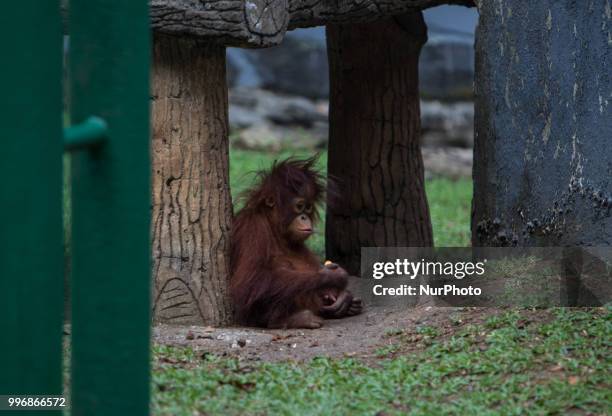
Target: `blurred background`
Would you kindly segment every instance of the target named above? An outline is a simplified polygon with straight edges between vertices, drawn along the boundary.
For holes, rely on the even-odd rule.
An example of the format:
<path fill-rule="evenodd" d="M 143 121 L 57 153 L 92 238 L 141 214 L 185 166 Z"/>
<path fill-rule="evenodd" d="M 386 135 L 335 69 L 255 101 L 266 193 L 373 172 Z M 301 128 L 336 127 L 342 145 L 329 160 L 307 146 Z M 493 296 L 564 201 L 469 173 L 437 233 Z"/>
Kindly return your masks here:
<path fill-rule="evenodd" d="M 236 195 L 252 183 L 247 175 L 251 171 L 268 167 L 276 158 L 292 155 L 305 156 L 321 152 L 320 168 L 325 170 L 328 133 L 328 104 L 329 86 L 325 31 L 324 26 L 310 29 L 300 29 L 288 32 L 282 44 L 274 48 L 252 50 L 229 48 L 227 54 L 227 68 L 229 91 L 229 113 L 231 149 L 230 160 L 232 195 Z M 419 74 L 421 101 L 422 147 L 425 168 L 426 186 L 434 231 L 435 245 L 440 246 L 470 246 L 469 229 L 472 186 L 471 182 L 474 108 L 473 103 L 474 53 L 474 36 L 478 15 L 475 9 L 455 6 L 442 6 L 426 10 L 424 14 L 428 29 L 428 40 L 421 52 Z M 323 233 L 322 229 L 313 240 L 312 248 L 323 254 Z"/>

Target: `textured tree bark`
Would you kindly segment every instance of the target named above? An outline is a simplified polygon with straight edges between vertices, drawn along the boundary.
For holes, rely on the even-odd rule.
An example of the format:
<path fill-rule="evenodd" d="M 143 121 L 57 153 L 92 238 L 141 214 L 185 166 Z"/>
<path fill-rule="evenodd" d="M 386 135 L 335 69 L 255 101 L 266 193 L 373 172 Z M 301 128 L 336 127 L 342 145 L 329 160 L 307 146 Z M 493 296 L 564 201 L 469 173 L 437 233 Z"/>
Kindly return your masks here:
<path fill-rule="evenodd" d="M 419 141 L 420 113 L 418 86 L 418 59 L 420 50 L 427 37 L 423 15 L 419 12 L 373 23 L 348 25 L 331 25 L 327 26 L 328 52 L 330 64 L 330 132 L 328 171 L 330 177 L 337 178 L 339 195 L 331 200 L 326 225 L 326 248 L 328 257 L 346 267 L 348 271 L 355 274 L 360 270 L 360 247 L 377 246 L 431 246 L 433 242 L 431 224 L 424 186 L 424 173 Z"/>
<path fill-rule="evenodd" d="M 609 102 L 612 95 L 610 32 L 611 16 L 609 2 L 601 1 L 580 2 L 547 0 L 531 3 L 528 8 L 521 0 L 501 0 L 494 2 L 481 1 L 476 47 L 474 194 L 472 225 L 472 245 L 477 246 L 508 246 L 592 245 L 609 246 L 612 242 L 612 149 L 609 142 L 612 135 L 612 112 Z"/>
<path fill-rule="evenodd" d="M 217 0 L 205 1 L 183 0 L 150 0 L 150 6 L 152 27 L 156 32 L 178 36 L 189 36 L 221 44 L 245 47 L 265 47 L 279 44 L 287 31 L 295 28 L 318 26 L 330 23 L 368 22 L 391 16 L 413 12 L 443 4 L 474 6 L 473 0 L 357 0 L 335 1 L 307 0 Z"/>
<path fill-rule="evenodd" d="M 335 1 L 306 0 L 149 0 L 151 25 L 155 32 L 170 35 L 191 37 L 224 45 L 259 48 L 277 45 L 282 41 L 287 30 L 304 27 L 320 26 L 330 23 L 370 22 L 383 18 L 421 10 L 445 4 L 460 5 L 470 7 L 475 6 L 475 0 L 357 0 Z M 61 7 L 64 33 L 68 33 L 68 0 L 61 0 Z"/>
<path fill-rule="evenodd" d="M 154 293 L 154 318 L 161 322 L 218 325 L 231 321 L 231 308 L 227 290 L 229 263 L 229 234 L 232 210 L 229 188 L 227 92 L 225 66 L 225 47 L 156 34 L 154 41 L 152 110 L 153 116 L 152 164 L 153 209 L 152 224 Z"/>

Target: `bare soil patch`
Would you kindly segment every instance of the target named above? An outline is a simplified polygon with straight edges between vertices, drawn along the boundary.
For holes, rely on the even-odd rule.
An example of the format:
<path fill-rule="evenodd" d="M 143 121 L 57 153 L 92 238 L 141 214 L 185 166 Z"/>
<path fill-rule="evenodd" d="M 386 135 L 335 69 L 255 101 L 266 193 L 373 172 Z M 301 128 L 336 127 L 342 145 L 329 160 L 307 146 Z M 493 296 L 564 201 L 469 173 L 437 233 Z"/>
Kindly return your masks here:
<path fill-rule="evenodd" d="M 314 330 L 274 330 L 240 327 L 212 328 L 214 327 L 157 325 L 154 329 L 154 341 L 159 344 L 177 346 L 190 347 L 199 353 L 241 358 L 246 360 L 281 361 L 289 360 L 300 361 L 307 360 L 318 356 L 331 357 L 345 357 L 376 358 L 378 350 L 395 342 L 394 335 L 402 334 L 402 352 L 415 352 L 426 347 L 423 341 L 422 328 L 426 326 L 435 328 L 439 338 L 449 337 L 465 325 L 480 323 L 492 314 L 497 313 L 495 309 L 483 308 L 419 306 L 411 308 L 383 307 L 367 308 L 361 315 L 337 320 L 327 320 L 324 327 Z"/>

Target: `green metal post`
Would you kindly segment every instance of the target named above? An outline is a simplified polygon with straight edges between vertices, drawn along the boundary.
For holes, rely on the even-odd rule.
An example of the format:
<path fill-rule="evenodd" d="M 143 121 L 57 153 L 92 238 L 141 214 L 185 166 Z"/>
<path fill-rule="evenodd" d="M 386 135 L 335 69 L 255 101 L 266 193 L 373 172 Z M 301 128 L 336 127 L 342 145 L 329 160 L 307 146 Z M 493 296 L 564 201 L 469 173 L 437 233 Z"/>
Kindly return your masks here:
<path fill-rule="evenodd" d="M 74 124 L 82 123 L 92 114 L 107 122 L 106 141 L 99 146 L 73 154 L 72 167 L 73 227 L 72 232 L 73 271 L 72 276 L 72 360 L 71 397 L 72 415 L 145 415 L 149 413 L 150 258 L 149 86 L 150 36 L 147 0 L 71 0 L 69 4 L 71 119 Z"/>
<path fill-rule="evenodd" d="M 0 90 L 4 94 L 0 104 L 0 216 L 2 220 L 0 227 L 0 394 L 55 394 L 62 394 L 62 361 L 61 356 L 63 299 L 62 164 L 62 39 L 59 1 L 24 0 L 4 3 L 0 16 L 0 47 L 3 57 L 0 67 Z M 36 411 L 38 415 L 60 413 Z"/>

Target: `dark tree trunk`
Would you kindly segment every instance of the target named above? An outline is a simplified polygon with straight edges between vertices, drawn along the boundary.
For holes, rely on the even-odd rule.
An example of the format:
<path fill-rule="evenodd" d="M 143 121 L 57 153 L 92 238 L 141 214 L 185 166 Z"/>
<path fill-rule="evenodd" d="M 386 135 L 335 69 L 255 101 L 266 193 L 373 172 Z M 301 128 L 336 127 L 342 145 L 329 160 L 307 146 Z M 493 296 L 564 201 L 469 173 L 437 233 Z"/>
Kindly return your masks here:
<path fill-rule="evenodd" d="M 154 292 L 153 296 L 155 320 L 164 322 L 216 325 L 229 323 L 231 316 L 231 309 L 227 291 L 229 234 L 232 211 L 229 187 L 227 91 L 225 73 L 225 47 L 156 34 L 154 41 L 152 109 L 153 120 L 152 167 L 153 206 L 152 223 Z"/>
<path fill-rule="evenodd" d="M 474 196 L 472 223 L 472 241 L 474 246 L 612 245 L 612 122 L 612 111 L 608 101 L 612 90 L 612 54 L 609 31 L 602 29 L 611 23 L 609 2 L 576 2 L 547 0 L 530 3 L 528 8 L 522 0 L 501 0 L 496 2 L 481 2 L 476 46 Z"/>
<path fill-rule="evenodd" d="M 431 224 L 425 191 L 423 166 L 419 143 L 420 129 L 420 111 L 418 85 L 418 62 L 420 50 L 426 39 L 426 27 L 420 12 L 373 23 L 327 26 L 327 38 L 330 67 L 330 133 L 328 171 L 330 177 L 337 178 L 339 196 L 331 199 L 326 226 L 326 248 L 328 258 L 343 265 L 350 272 L 355 274 L 360 271 L 360 247 L 377 246 L 431 246 L 433 242 Z"/>

